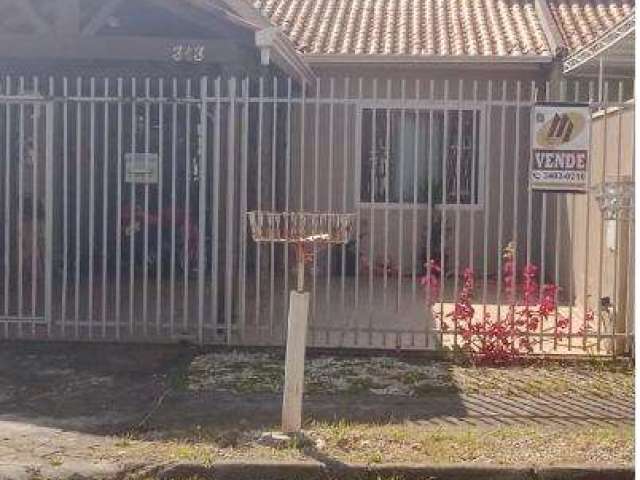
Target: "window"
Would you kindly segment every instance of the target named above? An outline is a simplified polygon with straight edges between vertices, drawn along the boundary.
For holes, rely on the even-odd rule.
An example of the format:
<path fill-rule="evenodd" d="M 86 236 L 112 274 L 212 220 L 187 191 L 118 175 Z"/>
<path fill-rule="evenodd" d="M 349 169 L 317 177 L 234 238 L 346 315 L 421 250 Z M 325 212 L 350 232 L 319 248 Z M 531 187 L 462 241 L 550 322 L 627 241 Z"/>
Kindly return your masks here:
<path fill-rule="evenodd" d="M 429 188 L 433 204 L 462 205 L 478 205 L 481 200 L 480 123 L 480 110 L 446 110 L 430 109 L 410 110 L 367 108 L 362 111 L 361 178 L 360 200 L 364 203 L 429 203 Z"/>

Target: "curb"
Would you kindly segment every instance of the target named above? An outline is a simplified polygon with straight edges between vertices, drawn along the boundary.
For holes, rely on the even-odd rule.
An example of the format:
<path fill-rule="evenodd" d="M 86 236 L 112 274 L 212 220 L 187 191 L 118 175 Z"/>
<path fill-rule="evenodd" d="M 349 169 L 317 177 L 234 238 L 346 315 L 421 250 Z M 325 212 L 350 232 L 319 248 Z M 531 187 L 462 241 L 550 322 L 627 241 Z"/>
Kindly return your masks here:
<path fill-rule="evenodd" d="M 634 466 L 569 466 L 547 467 L 523 466 L 515 467 L 465 465 L 448 465 L 436 466 L 409 464 L 386 464 L 376 465 L 342 464 L 329 465 L 317 462 L 296 462 L 288 463 L 266 462 L 227 462 L 207 466 L 195 464 L 170 464 L 146 467 L 123 473 L 117 477 L 122 480 L 152 479 L 163 480 L 192 479 L 197 478 L 215 480 L 362 480 L 533 480 L 629 480 L 634 479 Z"/>

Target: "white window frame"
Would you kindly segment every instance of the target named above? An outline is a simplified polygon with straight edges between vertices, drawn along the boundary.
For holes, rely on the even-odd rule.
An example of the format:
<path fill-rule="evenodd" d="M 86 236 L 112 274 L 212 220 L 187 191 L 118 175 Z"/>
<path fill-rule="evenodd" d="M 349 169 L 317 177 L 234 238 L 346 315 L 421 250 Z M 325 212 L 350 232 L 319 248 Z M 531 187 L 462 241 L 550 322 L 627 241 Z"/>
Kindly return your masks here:
<path fill-rule="evenodd" d="M 486 148 L 486 138 L 488 130 L 486 123 L 486 103 L 464 101 L 460 102 L 454 101 L 416 101 L 406 100 L 401 102 L 397 100 L 382 100 L 367 100 L 358 102 L 356 117 L 356 152 L 355 204 L 357 208 L 373 210 L 381 209 L 392 210 L 412 209 L 421 210 L 428 210 L 430 206 L 428 202 L 421 203 L 405 202 L 370 202 L 361 200 L 362 164 L 363 160 L 362 145 L 362 131 L 363 111 L 368 110 L 403 110 L 407 112 L 436 110 L 447 112 L 454 111 L 479 111 L 479 127 L 478 178 L 476 187 L 478 194 L 478 202 L 471 204 L 439 204 L 433 203 L 431 207 L 438 210 L 451 210 L 480 211 L 484 209 L 485 202 Z"/>

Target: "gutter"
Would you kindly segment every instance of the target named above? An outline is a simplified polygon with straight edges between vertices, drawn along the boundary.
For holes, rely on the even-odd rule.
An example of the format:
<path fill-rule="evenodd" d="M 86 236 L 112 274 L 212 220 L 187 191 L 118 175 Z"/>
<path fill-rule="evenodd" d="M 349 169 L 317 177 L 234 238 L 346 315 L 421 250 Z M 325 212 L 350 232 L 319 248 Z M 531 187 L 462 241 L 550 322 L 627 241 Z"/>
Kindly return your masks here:
<path fill-rule="evenodd" d="M 307 54 L 302 57 L 310 64 L 365 64 L 382 65 L 386 64 L 393 65 L 401 64 L 408 65 L 441 64 L 477 64 L 482 65 L 499 63 L 500 64 L 549 64 L 553 61 L 553 57 L 549 55 L 495 56 L 462 55 L 458 56 L 426 55 L 417 56 L 411 55 L 347 54 Z"/>

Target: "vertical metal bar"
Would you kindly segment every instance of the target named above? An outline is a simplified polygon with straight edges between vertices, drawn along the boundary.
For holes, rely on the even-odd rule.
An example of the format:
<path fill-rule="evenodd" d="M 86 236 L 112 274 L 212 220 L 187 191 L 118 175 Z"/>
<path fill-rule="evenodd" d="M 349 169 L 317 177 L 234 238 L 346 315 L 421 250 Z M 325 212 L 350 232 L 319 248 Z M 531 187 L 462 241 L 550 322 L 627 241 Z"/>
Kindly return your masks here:
<path fill-rule="evenodd" d="M 432 243 L 433 230 L 432 226 L 433 220 L 433 204 L 434 200 L 433 187 L 434 158 L 436 153 L 433 147 L 433 136 L 434 108 L 430 107 L 428 113 L 428 149 L 427 172 L 427 183 L 428 187 L 427 196 L 427 230 L 426 251 L 425 274 L 426 278 L 430 279 L 431 271 L 432 248 L 431 241 Z M 433 302 L 431 285 L 425 285 L 426 291 L 426 304 L 429 309 L 426 324 L 426 330 L 425 347 L 428 348 L 430 344 L 430 337 L 431 333 L 430 322 L 433 317 Z M 433 101 L 435 93 L 435 82 L 432 78 L 429 82 L 429 100 Z M 419 132 L 418 125 L 418 118 L 416 118 L 416 123 L 414 136 L 417 136 Z M 442 346 L 442 331 L 441 329 L 440 342 Z"/>
<path fill-rule="evenodd" d="M 417 252 L 417 221 L 418 215 L 417 202 L 418 192 L 417 187 L 418 177 L 418 159 L 419 147 L 418 136 L 417 133 L 414 135 L 413 172 L 412 213 L 412 262 L 411 273 L 412 295 L 412 301 L 415 305 L 416 300 L 417 284 L 417 265 L 418 261 Z M 420 98 L 421 94 L 421 84 L 419 79 L 415 79 L 415 98 L 417 102 Z M 415 116 L 415 128 L 416 132 L 420 131 L 420 121 L 419 110 L 417 107 L 413 112 Z"/>
<path fill-rule="evenodd" d="M 568 304 L 569 308 L 568 325 L 568 351 L 572 352 L 573 328 L 574 289 L 574 272 L 577 268 L 572 259 L 571 263 L 572 267 L 569 272 L 569 287 Z M 567 208 L 569 209 L 570 215 L 570 236 L 571 242 L 570 251 L 574 252 L 575 239 L 577 235 L 576 226 L 576 198 L 574 194 L 569 196 L 570 202 Z M 575 103 L 579 102 L 580 96 L 580 85 L 579 81 L 574 81 L 574 101 Z"/>
<path fill-rule="evenodd" d="M 107 262 L 108 258 L 107 254 L 108 212 L 109 161 L 109 136 L 110 130 L 109 115 L 110 103 L 105 101 L 103 104 L 104 111 L 103 140 L 103 166 L 102 175 L 103 179 L 102 188 L 103 192 L 102 201 L 102 285 L 101 309 L 102 329 L 102 338 L 106 337 L 106 331 L 107 315 L 106 311 L 107 301 Z M 110 93 L 109 90 L 109 78 L 104 78 L 104 97 L 108 97 Z"/>
<path fill-rule="evenodd" d="M 233 227 L 235 196 L 235 136 L 236 96 L 237 82 L 235 78 L 231 78 L 228 82 L 228 90 L 229 104 L 227 134 L 227 190 L 226 213 L 226 243 L 225 248 L 226 252 L 225 269 L 225 315 L 227 339 L 227 343 L 231 344 L 231 336 L 233 305 L 233 246 L 234 236 Z"/>
<path fill-rule="evenodd" d="M 190 254 L 191 244 L 190 240 L 192 224 L 191 219 L 191 187 L 193 171 L 191 152 L 191 104 L 187 103 L 185 107 L 185 113 L 186 117 L 185 126 L 185 134 L 186 138 L 185 143 L 185 195 L 184 199 L 185 203 L 183 230 L 184 241 L 183 250 L 183 297 L 182 312 L 183 316 L 182 323 L 184 333 L 188 333 L 190 313 L 190 298 L 189 291 L 190 279 L 189 275 L 190 265 Z M 191 79 L 187 77 L 186 84 L 186 98 L 190 99 L 192 94 L 192 88 Z"/>
<path fill-rule="evenodd" d="M 362 203 L 361 192 L 361 180 L 362 163 L 368 159 L 362 157 L 362 111 L 359 106 L 362 99 L 363 91 L 363 78 L 359 76 L 358 81 L 357 103 L 356 112 L 356 128 L 355 157 L 354 191 L 355 195 L 354 203 L 357 207 Z M 356 218 L 355 261 L 354 309 L 357 309 L 359 305 L 359 293 L 361 242 L 361 213 L 360 207 Z M 357 346 L 357 332 L 355 335 L 355 342 Z"/>
<path fill-rule="evenodd" d="M 385 108 L 385 118 L 386 122 L 385 129 L 385 144 L 386 148 L 385 157 L 384 198 L 384 228 L 383 253 L 384 257 L 383 264 L 383 306 L 386 311 L 387 305 L 388 275 L 388 271 L 390 267 L 389 260 L 389 208 L 390 178 L 389 180 L 390 170 L 391 138 L 391 108 Z M 386 85 L 386 99 L 391 100 L 391 80 L 387 78 Z"/>
<path fill-rule="evenodd" d="M 306 133 L 305 129 L 307 113 L 306 115 L 307 97 L 307 83 L 303 78 L 300 88 L 301 92 L 300 113 L 300 196 L 300 211 L 304 211 L 304 200 L 306 181 L 305 171 L 306 155 L 306 147 L 305 145 Z M 286 336 L 286 328 L 282 328 L 282 340 L 284 343 Z M 288 262 L 289 253 L 288 247 L 285 247 L 284 255 Z M 289 271 L 284 272 L 285 280 L 288 280 L 289 276 Z M 283 305 L 289 305 L 288 298 Z M 273 241 L 271 247 L 273 250 Z"/>
<path fill-rule="evenodd" d="M 602 335 L 602 304 L 601 300 L 603 296 L 602 292 L 603 288 L 603 276 L 605 243 L 605 226 L 606 222 L 603 215 L 600 223 L 599 236 L 598 278 L 597 289 L 598 306 L 597 311 L 597 336 L 596 351 L 600 354 Z M 602 146 L 602 181 L 605 181 L 607 177 L 607 145 L 608 123 L 607 106 L 609 94 L 609 81 L 604 81 L 603 89 L 601 89 L 599 107 L 603 111 Z"/>
<path fill-rule="evenodd" d="M 375 170 L 377 167 L 377 143 L 376 139 L 377 131 L 377 110 L 375 102 L 371 112 L 372 117 L 371 128 L 371 154 L 370 191 L 370 202 L 369 243 L 369 256 L 368 260 L 369 272 L 369 308 L 368 339 L 368 345 L 371 346 L 373 334 L 372 330 L 373 326 L 373 291 L 374 255 L 375 221 L 375 205 L 376 201 L 375 194 L 376 183 L 375 176 Z M 374 102 L 377 100 L 378 78 L 373 78 L 373 87 L 372 98 Z"/>
<path fill-rule="evenodd" d="M 117 198 L 116 207 L 117 211 L 116 226 L 116 266 L 115 307 L 116 339 L 120 340 L 121 310 L 121 285 L 122 275 L 121 271 L 122 245 L 122 200 L 123 196 L 122 185 L 123 181 L 122 172 L 123 146 L 122 147 L 123 119 L 122 100 L 123 94 L 123 78 L 117 78 L 117 94 L 118 98 L 117 107 L 117 186 Z"/>
<path fill-rule="evenodd" d="M 449 126 L 448 122 L 449 118 L 449 81 L 447 78 L 444 82 L 443 139 L 442 174 L 442 193 L 441 216 L 440 247 L 440 260 L 441 274 L 440 291 L 441 315 L 444 316 L 444 292 L 446 280 L 446 268 L 447 268 L 445 255 L 446 235 L 446 227 L 448 200 L 447 183 L 447 168 L 449 148 Z M 457 325 L 454 325 L 454 345 L 457 345 Z"/>
<path fill-rule="evenodd" d="M 164 254 L 162 247 L 163 242 L 164 206 L 164 141 L 164 103 L 160 102 L 158 106 L 158 175 L 157 220 L 156 263 L 156 301 L 155 310 L 156 334 L 159 338 L 161 332 L 162 322 L 162 265 Z M 164 78 L 158 79 L 158 97 L 164 99 Z"/>
<path fill-rule="evenodd" d="M 635 220 L 630 218 L 629 227 L 629 249 L 627 271 L 627 289 L 626 306 L 625 331 L 625 344 L 627 351 L 631 352 L 635 360 L 635 347 L 632 343 L 635 335 L 633 322 L 635 316 L 632 314 L 636 311 L 635 302 L 635 274 L 636 270 L 635 265 Z M 635 115 L 632 120 L 631 139 L 630 151 L 635 153 L 636 135 Z M 631 178 L 636 179 L 636 162 L 631 160 Z"/>
<path fill-rule="evenodd" d="M 318 213 L 319 207 L 319 134 L 320 112 L 321 105 L 320 101 L 321 89 L 321 79 L 317 76 L 316 83 L 314 109 L 314 172 L 313 203 L 314 211 Z M 310 345 L 315 345 L 315 330 L 313 327 L 317 320 L 317 266 L 318 246 L 314 241 L 313 246 L 312 290 L 313 292 L 311 301 L 312 303 L 312 313 L 310 321 L 311 328 L 310 331 Z"/>
<path fill-rule="evenodd" d="M 74 330 L 75 338 L 78 338 L 80 333 L 79 329 L 80 301 L 80 261 L 81 215 L 81 185 L 82 167 L 81 160 L 82 156 L 81 152 L 82 144 L 82 102 L 76 102 L 76 148 L 75 189 L 75 241 L 74 270 Z M 82 96 L 82 80 L 79 76 L 76 81 L 76 89 L 78 98 Z"/>
<path fill-rule="evenodd" d="M 175 322 L 176 272 L 176 220 L 177 198 L 177 148 L 178 108 L 178 91 L 177 78 L 172 78 L 172 108 L 171 157 L 171 237 L 170 270 L 170 283 L 169 296 L 170 306 L 169 310 L 170 324 L 170 333 L 173 338 L 175 332 Z"/>
<path fill-rule="evenodd" d="M 249 78 L 243 79 L 242 92 L 244 103 L 242 121 L 241 169 L 240 176 L 240 225 L 239 240 L 240 252 L 239 265 L 240 269 L 239 276 L 239 298 L 240 302 L 239 307 L 239 332 L 240 342 L 244 338 L 246 321 L 246 260 L 247 238 L 247 179 L 248 157 L 248 132 L 250 128 L 249 105 Z"/>
<path fill-rule="evenodd" d="M 572 352 L 573 326 L 574 293 L 574 272 L 577 267 L 574 267 L 569 270 L 569 284 L 568 305 L 569 309 L 568 320 L 568 351 Z M 576 216 L 575 212 L 576 204 L 576 199 L 574 195 L 569 196 L 570 202 L 568 207 L 570 212 L 571 249 L 571 253 L 575 251 L 574 247 L 576 234 Z M 573 260 L 570 264 L 573 266 Z"/>
<path fill-rule="evenodd" d="M 342 179 L 342 212 L 346 214 L 347 210 L 348 167 L 349 166 L 348 149 L 349 142 L 347 138 L 349 126 L 349 105 L 350 77 L 345 77 L 344 81 L 343 110 L 343 153 L 342 160 L 343 164 Z M 346 244 L 341 244 L 341 314 L 345 328 L 347 327 L 346 310 L 345 290 L 346 278 Z M 344 340 L 345 330 L 343 328 L 341 342 L 340 346 L 344 346 Z"/>
<path fill-rule="evenodd" d="M 404 175 L 405 161 L 406 110 L 406 79 L 401 79 L 400 106 L 400 185 L 398 202 L 400 206 L 398 222 L 398 262 L 397 285 L 396 308 L 396 312 L 400 312 L 400 307 L 402 303 L 402 273 L 404 238 L 404 205 L 405 201 L 404 194 L 404 183 L 405 179 Z M 417 135 L 417 131 L 414 131 L 414 135 Z"/>
<path fill-rule="evenodd" d="M 539 287 L 539 298 L 541 295 L 544 287 L 546 275 L 546 248 L 547 220 L 547 212 L 548 192 L 542 191 L 541 225 L 540 229 L 541 233 L 540 254 L 540 260 L 541 264 L 540 268 Z M 544 323 L 542 320 L 540 323 L 539 348 L 540 352 L 544 350 Z M 545 85 L 545 101 L 551 101 L 551 92 L 550 83 L 548 80 Z"/>
<path fill-rule="evenodd" d="M 621 259 L 620 254 L 621 233 L 625 233 L 620 228 L 620 219 L 618 214 L 615 219 L 615 252 L 613 270 L 612 302 L 613 318 L 611 323 L 612 327 L 612 354 L 615 358 L 617 354 L 617 345 L 618 335 L 617 322 L 618 316 L 622 313 L 618 308 L 619 301 L 618 288 L 618 283 L 619 267 Z M 617 112 L 618 120 L 617 128 L 618 132 L 617 145 L 616 178 L 620 179 L 621 173 L 622 151 L 622 118 L 624 111 L 624 107 L 618 107 L 621 109 Z M 622 81 L 618 81 L 618 104 L 622 106 Z"/>
<path fill-rule="evenodd" d="M 10 306 L 10 282 L 11 260 L 11 239 L 10 235 L 11 229 L 11 187 L 12 183 L 11 178 L 11 128 L 12 124 L 11 111 L 11 103 L 7 102 L 5 106 L 5 161 L 4 204 L 4 302 L 4 315 L 8 317 Z M 10 76 L 5 76 L 5 92 L 7 96 L 11 96 L 11 88 L 12 80 Z M 4 323 L 4 337 L 7 338 L 9 333 L 8 322 Z"/>
<path fill-rule="evenodd" d="M 498 223 L 497 261 L 497 296 L 496 300 L 497 306 L 497 315 L 499 319 L 501 314 L 502 294 L 502 270 L 503 266 L 502 261 L 503 233 L 504 192 L 505 146 L 506 141 L 505 134 L 506 111 L 507 91 L 507 83 L 504 79 L 502 82 L 502 104 L 500 112 L 500 167 L 499 192 Z"/>
<path fill-rule="evenodd" d="M 51 232 L 48 232 L 45 225 L 45 236 L 51 239 L 51 249 L 49 257 L 52 263 L 49 267 L 49 273 L 47 276 L 47 260 L 45 260 L 44 272 L 46 276 L 45 281 L 45 296 L 44 300 L 45 306 L 45 315 L 47 310 L 49 311 L 47 326 L 47 338 L 51 338 L 54 319 L 53 314 L 53 287 L 52 283 L 53 267 L 53 226 Z M 45 119 L 45 129 L 46 145 L 50 145 L 52 185 L 53 185 L 54 145 L 54 124 L 56 108 L 48 103 L 45 108 L 51 109 L 50 118 Z M 48 92 L 49 98 L 53 98 L 56 93 L 55 81 L 53 76 L 48 76 L 49 85 Z M 53 188 L 51 188 L 51 195 L 46 197 L 53 206 L 54 197 Z M 45 205 L 45 223 L 47 214 Z M 50 214 L 53 221 L 53 209 Z M 49 137 L 48 132 L 52 132 Z M 45 250 L 45 255 L 48 253 Z M 48 279 L 51 279 L 48 284 Z"/>
<path fill-rule="evenodd" d="M 526 264 L 531 265 L 532 243 L 532 234 L 533 212 L 533 202 L 532 189 L 528 186 L 527 193 L 527 221 L 526 244 Z M 532 105 L 532 110 L 533 112 L 533 107 L 537 98 L 537 89 L 535 81 L 531 81 L 530 90 L 530 101 Z M 529 183 L 529 177 L 532 167 L 533 157 L 531 153 L 529 155 L 528 181 Z M 530 116 L 530 123 L 534 119 Z M 530 139 L 530 143 L 534 140 Z"/>
<path fill-rule="evenodd" d="M 462 105 L 464 90 L 463 80 L 461 78 L 458 83 L 458 102 L 457 117 L 458 123 L 457 127 L 456 178 L 456 207 L 454 221 L 454 299 L 458 299 L 458 285 L 460 268 L 459 261 L 460 237 L 460 231 L 461 185 L 461 166 L 463 123 L 463 116 L 464 112 Z"/>
<path fill-rule="evenodd" d="M 31 242 L 30 249 L 31 269 L 30 282 L 31 298 L 30 302 L 31 306 L 31 316 L 36 317 L 36 310 L 38 279 L 37 250 L 39 249 L 37 240 L 39 236 L 38 227 L 38 167 L 40 150 L 39 141 L 39 125 L 41 113 L 40 104 L 34 103 L 32 106 L 32 144 L 31 161 L 32 165 L 31 186 Z M 39 80 L 37 76 L 33 76 L 33 87 L 35 92 L 39 93 Z M 32 336 L 35 336 L 35 322 L 31 323 Z"/>
<path fill-rule="evenodd" d="M 23 316 L 23 285 L 24 281 L 23 262 L 24 257 L 23 246 L 24 198 L 24 185 L 23 187 L 25 152 L 24 146 L 25 114 L 25 105 L 22 101 L 19 106 L 19 151 L 18 174 L 18 268 L 18 316 Z M 24 77 L 20 77 L 19 84 L 19 93 L 24 95 Z M 23 334 L 22 321 L 18 325 L 18 334 L 20 338 Z"/>
<path fill-rule="evenodd" d="M 520 144 L 520 113 L 521 91 L 521 81 L 517 79 L 516 86 L 515 112 L 515 140 L 513 186 L 513 216 L 511 236 L 511 240 L 513 243 L 513 251 L 511 281 L 507 295 L 507 300 L 514 308 L 517 302 L 517 280 L 518 264 L 517 260 L 518 256 L 518 232 L 519 226 L 518 222 L 519 212 L 519 192 Z M 515 333 L 515 318 L 512 314 L 510 326 Z M 515 334 L 512 335 L 511 344 L 513 349 L 515 345 Z"/>
<path fill-rule="evenodd" d="M 289 199 L 291 168 L 291 141 L 292 119 L 292 99 L 293 87 L 291 77 L 289 77 L 287 81 L 287 93 L 286 144 L 285 161 L 286 159 L 285 174 L 285 211 L 289 211 L 290 206 Z M 288 274 L 289 270 L 289 259 L 288 252 L 285 252 L 284 259 L 284 278 L 283 305 L 288 305 L 289 297 L 289 278 Z M 275 168 L 273 171 L 274 179 L 276 174 L 276 172 Z M 285 332 L 283 328 L 283 335 Z"/>
<path fill-rule="evenodd" d="M 95 78 L 91 76 L 90 83 L 90 94 L 92 98 L 90 105 L 90 170 L 89 199 L 89 223 L 88 248 L 89 252 L 88 257 L 89 268 L 88 273 L 88 310 L 89 332 L 89 339 L 93 338 L 94 304 L 94 286 L 93 282 L 94 270 L 94 254 L 95 244 L 94 240 L 95 228 L 95 131 Z"/>
<path fill-rule="evenodd" d="M 328 180 L 327 184 L 328 188 L 328 211 L 333 212 L 333 184 L 334 154 L 334 113 L 335 91 L 335 79 L 331 77 L 330 82 L 329 115 L 329 136 L 328 167 Z M 326 308 L 326 312 L 329 313 L 331 307 L 331 303 L 332 253 L 332 244 L 327 244 L 327 262 L 326 285 L 325 298 Z M 329 344 L 329 328 L 326 331 L 326 344 Z"/>
<path fill-rule="evenodd" d="M 305 159 L 306 155 L 305 146 L 306 132 L 305 134 L 306 116 L 306 88 L 307 86 L 305 81 L 303 81 L 301 87 L 301 106 L 300 135 L 300 205 L 299 207 L 300 211 L 304 211 L 304 197 L 306 181 L 305 180 Z M 276 89 L 277 82 L 274 78 L 274 92 Z M 274 107 L 275 109 L 275 102 Z"/>
<path fill-rule="evenodd" d="M 493 81 L 489 80 L 487 86 L 487 97 L 485 129 L 485 147 L 484 183 L 483 188 L 485 201 L 484 207 L 483 230 L 483 278 L 482 295 L 483 317 L 483 323 L 485 319 L 487 300 L 488 266 L 488 260 L 489 256 L 488 249 L 489 220 L 490 216 L 491 192 L 490 184 L 491 174 L 491 165 L 492 159 L 491 154 L 491 133 L 493 101 Z"/>
<path fill-rule="evenodd" d="M 220 179 L 221 175 L 220 170 L 222 141 L 221 136 L 221 78 L 217 77 L 214 84 L 215 108 L 214 132 L 213 171 L 213 179 L 212 209 L 213 213 L 212 228 L 212 295 L 212 312 L 214 316 L 214 323 L 218 328 L 219 318 L 219 253 L 220 221 Z"/>
<path fill-rule="evenodd" d="M 142 310 L 143 332 L 145 339 L 148 335 L 148 287 L 149 263 L 149 182 L 144 182 L 144 200 L 143 251 L 143 273 Z M 148 155 L 150 152 L 150 79 L 148 76 L 145 80 L 145 94 L 146 100 L 144 104 L 144 155 L 145 168 L 148 168 Z"/>
<path fill-rule="evenodd" d="M 586 202 L 585 237 L 584 281 L 583 292 L 583 347 L 586 347 L 588 329 L 587 326 L 587 317 L 589 313 L 589 266 L 590 254 L 589 256 L 590 238 L 591 190 L 587 188 L 585 204 Z M 588 96 L 590 108 L 593 108 L 594 90 L 594 82 L 590 80 Z M 590 142 L 593 143 L 593 131 L 592 122 L 589 123 L 589 134 Z M 591 180 L 589 174 L 588 176 L 589 181 Z"/>
<path fill-rule="evenodd" d="M 206 261 L 205 254 L 206 222 L 206 204 L 207 200 L 206 191 L 206 186 L 209 181 L 207 174 L 207 161 L 208 105 L 207 101 L 208 93 L 208 78 L 204 76 L 200 80 L 200 121 L 199 130 L 200 152 L 198 175 L 199 175 L 198 182 L 199 204 L 198 209 L 198 341 L 201 346 L 204 342 L 204 306 L 205 284 L 205 275 Z"/>
<path fill-rule="evenodd" d="M 44 315 L 47 326 L 47 336 L 49 337 L 51 333 L 51 326 L 53 321 L 52 300 L 52 277 L 53 273 L 52 269 L 53 251 L 53 208 L 54 200 L 53 196 L 54 138 L 54 105 L 48 102 L 45 107 L 45 113 L 46 117 L 45 124 L 46 148 L 45 159 L 45 235 L 44 269 L 45 280 L 44 291 Z M 50 78 L 49 95 L 52 96 L 54 92 L 54 88 L 53 79 Z"/>
<path fill-rule="evenodd" d="M 278 119 L 277 115 L 278 105 L 277 101 L 278 93 L 278 78 L 273 76 L 273 101 L 272 124 L 271 153 L 271 210 L 273 213 L 276 209 L 276 186 L 277 166 L 276 162 L 277 148 L 277 129 Z M 272 240 L 270 243 L 270 281 L 269 320 L 270 336 L 273 332 L 275 303 L 275 244 Z M 283 328 L 283 339 L 286 334 L 286 328 Z M 288 269 L 284 273 L 285 279 L 288 275 Z M 284 257 L 288 257 L 288 252 L 285 251 Z M 285 290 L 284 295 L 288 294 Z"/>
<path fill-rule="evenodd" d="M 264 79 L 261 75 L 259 78 L 258 95 L 258 133 L 256 157 L 257 159 L 257 180 L 256 184 L 257 198 L 257 203 L 256 210 L 262 211 L 262 158 L 263 136 L 264 97 Z M 255 242 L 256 261 L 255 270 L 255 318 L 256 328 L 259 332 L 261 327 L 260 322 L 261 298 L 261 258 L 262 242 Z M 272 333 L 270 330 L 270 337 Z"/>
<path fill-rule="evenodd" d="M 561 250 L 560 246 L 561 220 L 561 201 L 563 201 L 567 204 L 568 195 L 565 193 L 563 194 L 558 194 L 554 196 L 555 210 L 555 228 L 554 277 L 554 285 L 559 288 L 560 262 L 560 256 Z M 558 318 L 558 290 L 554 294 L 555 311 L 554 314 L 554 332 L 557 332 Z M 560 84 L 560 101 L 566 101 L 566 81 L 562 80 Z M 558 335 L 553 335 L 553 350 L 557 352 L 558 340 Z"/>
<path fill-rule="evenodd" d="M 516 300 L 515 295 L 515 285 L 517 282 L 518 263 L 517 261 L 519 245 L 518 247 L 519 215 L 519 207 L 520 161 L 520 115 L 522 87 L 520 79 L 516 84 L 515 122 L 515 155 L 513 183 L 513 212 L 512 239 L 515 248 L 513 256 L 513 279 L 512 294 L 511 302 L 515 304 Z"/>
<path fill-rule="evenodd" d="M 69 144 L 70 140 L 69 136 L 68 117 L 68 80 L 66 76 L 62 78 L 63 86 L 63 93 L 64 101 L 62 106 L 63 116 L 63 137 L 62 141 L 63 145 L 62 171 L 63 179 L 62 183 L 63 199 L 62 204 L 63 212 L 63 246 L 62 259 L 63 263 L 62 268 L 61 307 L 61 314 L 60 318 L 61 324 L 61 336 L 64 338 L 66 334 L 67 297 L 68 293 L 68 259 L 69 237 L 69 181 L 68 177 L 69 173 Z"/>
<path fill-rule="evenodd" d="M 135 183 L 131 181 L 130 188 L 130 196 L 129 201 L 130 213 L 130 223 L 129 227 L 130 231 L 129 240 L 129 309 L 129 334 L 134 337 L 134 299 L 135 251 L 135 233 L 136 197 Z M 136 91 L 136 79 L 132 77 L 131 82 L 131 153 L 134 154 L 137 152 L 137 114 Z"/>
<path fill-rule="evenodd" d="M 479 205 L 482 200 L 478 191 L 479 187 L 476 182 L 476 176 L 480 167 L 477 163 L 477 159 L 480 155 L 476 146 L 477 141 L 479 145 L 479 131 L 482 126 L 480 125 L 480 111 L 478 108 L 478 81 L 474 79 L 472 97 L 473 101 L 472 120 L 472 137 L 471 156 L 472 160 L 471 165 L 471 199 L 469 203 Z M 476 215 L 473 209 L 470 213 L 469 242 L 469 254 L 468 263 L 469 267 L 475 270 L 475 225 Z"/>

